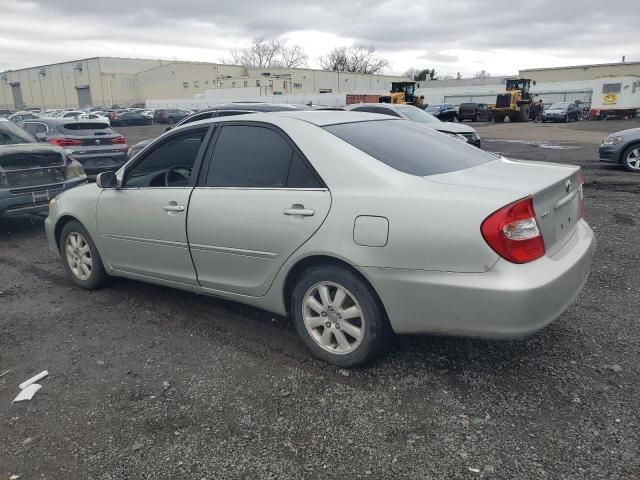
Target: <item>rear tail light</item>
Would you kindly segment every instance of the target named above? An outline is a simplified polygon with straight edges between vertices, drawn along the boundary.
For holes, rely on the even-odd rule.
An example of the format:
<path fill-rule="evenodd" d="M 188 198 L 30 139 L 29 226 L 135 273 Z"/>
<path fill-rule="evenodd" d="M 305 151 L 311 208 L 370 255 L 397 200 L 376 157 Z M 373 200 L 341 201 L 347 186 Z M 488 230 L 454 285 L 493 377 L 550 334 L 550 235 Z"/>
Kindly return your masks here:
<path fill-rule="evenodd" d="M 81 141 L 76 139 L 62 138 L 54 138 L 50 140 L 51 143 L 57 146 L 62 147 L 81 146 L 82 142 Z"/>
<path fill-rule="evenodd" d="M 503 258 L 513 263 L 521 264 L 530 262 L 542 257 L 545 253 L 544 242 L 536 218 L 531 197 L 527 197 L 506 206 L 495 212 L 485 219 L 481 226 L 482 236 L 490 247 Z"/>
<path fill-rule="evenodd" d="M 124 136 L 120 136 L 112 139 L 111 142 L 113 144 L 126 144 L 126 139 Z"/>

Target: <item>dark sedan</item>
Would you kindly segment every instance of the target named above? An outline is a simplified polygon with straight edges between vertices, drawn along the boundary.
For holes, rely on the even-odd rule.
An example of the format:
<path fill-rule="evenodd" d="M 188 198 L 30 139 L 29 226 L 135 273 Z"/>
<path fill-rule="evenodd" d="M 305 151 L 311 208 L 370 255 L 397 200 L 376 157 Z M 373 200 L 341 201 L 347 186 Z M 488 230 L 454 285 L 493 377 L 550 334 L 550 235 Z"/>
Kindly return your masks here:
<path fill-rule="evenodd" d="M 175 124 L 188 115 L 189 114 L 185 111 L 177 109 L 161 109 L 155 111 L 154 116 L 154 120 L 156 123 L 167 124 Z"/>
<path fill-rule="evenodd" d="M 458 109 L 458 117 L 459 121 L 470 120 L 475 122 L 482 121 L 489 121 L 493 120 L 493 114 L 487 103 L 461 103 Z"/>
<path fill-rule="evenodd" d="M 88 175 L 94 176 L 103 171 L 111 171 L 119 169 L 126 161 L 127 144 L 126 138 L 118 133 L 106 123 L 89 120 L 83 120 L 52 118 L 41 118 L 21 122 L 20 125 L 35 136 L 38 140 L 56 145 L 65 149 L 65 153 L 71 156 L 82 164 Z"/>
<path fill-rule="evenodd" d="M 621 164 L 630 172 L 640 172 L 640 128 L 634 128 L 617 132 L 605 138 L 602 142 L 599 148 L 599 157 L 601 161 L 610 162 Z"/>
<path fill-rule="evenodd" d="M 110 121 L 112 126 L 126 126 L 147 125 L 152 125 L 152 120 L 146 117 L 139 113 L 135 112 L 123 112 L 121 113 L 115 113 L 110 117 Z"/>
<path fill-rule="evenodd" d="M 48 201 L 59 193 L 86 182 L 87 178 L 81 165 L 66 155 L 61 148 L 44 144 L 38 144 L 35 139 L 20 127 L 4 119 L 0 119 L 0 216 L 14 216 L 48 211 Z"/>
<path fill-rule="evenodd" d="M 576 103 L 568 102 L 557 102 L 545 109 L 542 115 L 542 121 L 545 122 L 549 121 L 556 122 L 567 122 L 580 120 L 582 114 L 582 110 Z"/>
<path fill-rule="evenodd" d="M 442 104 L 429 105 L 426 109 L 427 112 L 433 115 L 443 122 L 454 122 L 458 121 L 458 112 L 454 105 L 446 103 Z"/>

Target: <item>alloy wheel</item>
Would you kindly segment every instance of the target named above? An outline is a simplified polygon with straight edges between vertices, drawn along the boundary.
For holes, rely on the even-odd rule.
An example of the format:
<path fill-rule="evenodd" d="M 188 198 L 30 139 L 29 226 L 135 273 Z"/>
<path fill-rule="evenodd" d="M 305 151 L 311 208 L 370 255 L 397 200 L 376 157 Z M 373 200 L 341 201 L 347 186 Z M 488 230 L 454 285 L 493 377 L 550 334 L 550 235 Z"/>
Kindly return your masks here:
<path fill-rule="evenodd" d="M 92 259 L 90 247 L 85 238 L 80 233 L 72 232 L 67 237 L 65 244 L 65 251 L 67 262 L 72 273 L 80 280 L 87 280 L 91 275 L 93 262 Z"/>
<path fill-rule="evenodd" d="M 321 282 L 312 286 L 303 297 L 302 312 L 304 324 L 309 334 L 316 344 L 328 352 L 341 355 L 348 354 L 356 350 L 360 345 L 364 336 L 365 320 L 362 309 L 353 295 L 345 288 L 337 283 L 329 282 Z"/>
<path fill-rule="evenodd" d="M 640 170 L 640 147 L 630 150 L 628 154 L 625 161 L 630 168 L 634 170 Z"/>

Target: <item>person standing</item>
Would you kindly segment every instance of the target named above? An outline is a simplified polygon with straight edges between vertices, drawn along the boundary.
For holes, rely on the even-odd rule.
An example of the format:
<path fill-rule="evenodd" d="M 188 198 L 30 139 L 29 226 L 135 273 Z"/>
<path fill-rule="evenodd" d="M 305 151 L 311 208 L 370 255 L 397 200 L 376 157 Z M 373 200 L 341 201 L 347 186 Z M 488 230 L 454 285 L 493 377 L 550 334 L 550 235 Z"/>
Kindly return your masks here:
<path fill-rule="evenodd" d="M 544 111 L 544 104 L 542 99 L 539 99 L 537 109 L 536 108 L 537 113 L 535 121 L 537 123 L 540 121 L 542 121 L 542 115 Z"/>

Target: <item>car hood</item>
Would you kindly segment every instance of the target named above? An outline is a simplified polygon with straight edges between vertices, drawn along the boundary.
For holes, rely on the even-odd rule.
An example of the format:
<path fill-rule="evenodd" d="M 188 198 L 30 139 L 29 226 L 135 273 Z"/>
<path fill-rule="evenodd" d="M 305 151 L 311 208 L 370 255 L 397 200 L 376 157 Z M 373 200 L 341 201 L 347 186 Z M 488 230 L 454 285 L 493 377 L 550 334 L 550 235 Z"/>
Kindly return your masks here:
<path fill-rule="evenodd" d="M 64 151 L 59 147 L 43 143 L 26 143 L 20 144 L 4 145 L 0 146 L 0 156 L 9 154 L 20 153 L 61 153 Z"/>
<path fill-rule="evenodd" d="M 443 122 L 439 123 L 422 123 L 426 127 L 431 128 L 441 132 L 466 134 L 475 133 L 476 131 L 475 129 L 467 125 L 461 123 L 447 122 Z"/>
<path fill-rule="evenodd" d="M 629 138 L 634 137 L 640 138 L 640 127 L 636 128 L 633 128 L 620 131 L 619 131 L 606 136 L 608 137 L 613 136 L 621 136 Z"/>
<path fill-rule="evenodd" d="M 66 161 L 61 148 L 57 147 L 38 144 L 17 144 L 0 147 L 0 171 L 21 170 L 36 168 L 42 168 L 61 167 L 65 165 Z"/>

